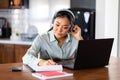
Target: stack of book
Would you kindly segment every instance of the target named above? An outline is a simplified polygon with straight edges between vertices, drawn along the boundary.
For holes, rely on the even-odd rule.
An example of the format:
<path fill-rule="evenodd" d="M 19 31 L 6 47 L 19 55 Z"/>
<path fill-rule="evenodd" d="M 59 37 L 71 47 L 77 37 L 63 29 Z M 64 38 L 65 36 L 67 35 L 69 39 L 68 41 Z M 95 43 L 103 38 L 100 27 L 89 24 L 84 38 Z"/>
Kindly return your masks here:
<path fill-rule="evenodd" d="M 73 73 L 70 73 L 63 71 L 63 69 L 62 65 L 55 65 L 43 66 L 39 66 L 35 65 L 37 66 L 33 65 L 27 65 L 28 68 L 33 72 L 32 75 L 37 78 L 42 79 L 48 79 L 57 78 L 64 77 L 73 76 Z"/>

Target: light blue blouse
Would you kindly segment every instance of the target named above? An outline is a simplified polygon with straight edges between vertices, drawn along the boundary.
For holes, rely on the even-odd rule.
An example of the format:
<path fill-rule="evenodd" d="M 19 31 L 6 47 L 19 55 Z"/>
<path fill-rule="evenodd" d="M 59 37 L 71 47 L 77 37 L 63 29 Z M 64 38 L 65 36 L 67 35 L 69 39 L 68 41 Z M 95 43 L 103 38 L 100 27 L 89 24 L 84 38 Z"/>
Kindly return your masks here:
<path fill-rule="evenodd" d="M 62 46 L 63 47 L 59 47 L 58 43 L 55 37 L 54 38 L 53 30 L 48 32 L 47 32 L 41 35 L 38 35 L 33 42 L 32 46 L 28 49 L 26 53 L 23 57 L 22 60 L 23 58 L 23 63 L 26 64 L 36 64 L 34 65 L 38 64 L 38 62 L 42 59 L 49 59 L 49 57 L 46 52 L 46 50 L 53 59 L 65 59 L 74 58 L 74 54 L 76 53 L 78 45 L 78 40 L 69 33 L 68 33 L 64 43 Z"/>

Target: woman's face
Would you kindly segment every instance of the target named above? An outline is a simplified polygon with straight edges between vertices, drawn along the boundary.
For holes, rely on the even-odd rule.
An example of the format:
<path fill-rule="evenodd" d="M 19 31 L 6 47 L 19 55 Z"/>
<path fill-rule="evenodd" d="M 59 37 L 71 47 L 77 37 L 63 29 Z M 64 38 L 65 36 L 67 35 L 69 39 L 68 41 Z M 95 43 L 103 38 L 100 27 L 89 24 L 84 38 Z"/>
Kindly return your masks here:
<path fill-rule="evenodd" d="M 70 22 L 67 17 L 57 17 L 54 21 L 53 26 L 53 30 L 54 34 L 57 39 L 65 38 L 65 37 L 68 32 L 70 28 Z"/>

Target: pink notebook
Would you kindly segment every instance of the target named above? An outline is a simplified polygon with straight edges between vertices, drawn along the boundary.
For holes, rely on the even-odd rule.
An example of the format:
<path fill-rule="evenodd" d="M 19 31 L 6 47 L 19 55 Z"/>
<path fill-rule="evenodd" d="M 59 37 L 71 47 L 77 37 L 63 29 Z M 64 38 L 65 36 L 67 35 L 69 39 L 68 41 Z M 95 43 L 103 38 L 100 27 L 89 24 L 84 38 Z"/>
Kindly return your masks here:
<path fill-rule="evenodd" d="M 74 74 L 65 72 L 59 71 L 48 71 L 46 72 L 42 72 L 32 73 L 32 75 L 40 79 L 49 79 L 63 77 L 72 76 Z"/>

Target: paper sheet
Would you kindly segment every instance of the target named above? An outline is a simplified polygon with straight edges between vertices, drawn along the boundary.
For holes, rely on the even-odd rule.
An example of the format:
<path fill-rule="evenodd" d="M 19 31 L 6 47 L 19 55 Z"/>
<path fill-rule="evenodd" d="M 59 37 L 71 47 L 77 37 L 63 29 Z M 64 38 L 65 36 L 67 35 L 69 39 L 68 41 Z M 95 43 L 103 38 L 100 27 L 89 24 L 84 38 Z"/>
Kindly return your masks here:
<path fill-rule="evenodd" d="M 32 65 L 27 65 L 30 67 L 36 72 L 45 71 L 62 71 L 63 69 L 62 65 L 50 65 L 44 66 Z"/>

